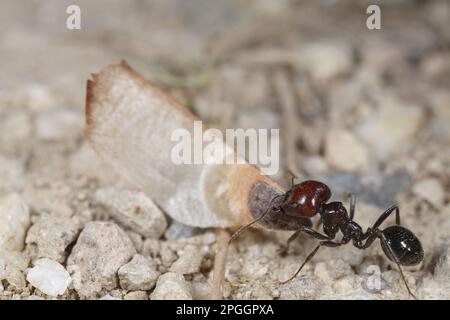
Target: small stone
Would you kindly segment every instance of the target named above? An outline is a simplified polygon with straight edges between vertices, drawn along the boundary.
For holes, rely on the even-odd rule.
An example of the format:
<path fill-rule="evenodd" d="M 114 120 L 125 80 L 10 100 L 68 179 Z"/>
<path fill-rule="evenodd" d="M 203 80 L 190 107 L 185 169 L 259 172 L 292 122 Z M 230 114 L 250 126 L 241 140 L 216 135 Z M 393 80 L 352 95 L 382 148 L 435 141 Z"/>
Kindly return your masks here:
<path fill-rule="evenodd" d="M 154 263 L 149 259 L 141 255 L 136 254 L 131 261 L 123 266 L 118 270 L 118 274 L 120 282 L 121 287 L 126 290 L 150 290 L 154 287 L 159 276 L 159 273 L 156 269 L 155 263 Z"/>
<path fill-rule="evenodd" d="M 34 267 L 28 270 L 27 276 L 26 278 L 29 283 L 38 289 L 42 292 L 48 295 L 56 297 L 56 296 L 64 294 L 71 281 L 71 278 L 69 274 L 62 265 L 55 261 L 47 258 L 43 258 L 36 261 Z"/>
<path fill-rule="evenodd" d="M 95 197 L 98 202 L 108 208 L 112 217 L 123 225 L 140 234 L 146 237 L 153 238 L 160 238 L 167 227 L 167 223 L 164 215 L 151 199 L 148 198 L 144 193 L 127 190 L 120 190 L 113 188 L 105 188 L 97 191 Z"/>
<path fill-rule="evenodd" d="M 440 208 L 444 204 L 445 198 L 445 193 L 443 188 L 439 180 L 434 178 L 428 178 L 423 180 L 422 180 L 415 183 L 412 188 L 413 193 L 418 196 L 427 201 L 436 208 Z"/>
<path fill-rule="evenodd" d="M 30 224 L 30 210 L 28 206 L 18 194 L 11 194 L 0 199 L 0 251 L 5 250 L 15 250 L 20 251 L 23 249 L 26 232 Z"/>
<path fill-rule="evenodd" d="M 352 275 L 353 272 L 349 264 L 345 262 L 341 259 L 334 260 L 330 260 L 326 262 L 320 262 L 315 265 L 314 275 L 324 282 L 327 283 L 348 275 Z"/>
<path fill-rule="evenodd" d="M 359 135 L 370 147 L 372 155 L 383 161 L 387 159 L 390 155 L 406 147 L 407 145 L 412 143 L 414 138 L 421 128 L 424 122 L 425 117 L 423 109 L 419 106 L 413 105 L 408 105 L 396 98 L 387 96 L 387 97 L 380 98 L 378 110 L 368 114 L 362 122 L 358 126 L 357 131 Z"/>
<path fill-rule="evenodd" d="M 188 245 L 178 253 L 179 257 L 171 266 L 170 271 L 176 272 L 180 274 L 190 274 L 194 273 L 199 272 L 202 261 L 205 254 L 196 246 L 192 245 Z"/>
<path fill-rule="evenodd" d="M 149 296 L 147 292 L 143 291 L 132 291 L 128 293 L 123 297 L 123 300 L 148 300 L 149 298 Z"/>
<path fill-rule="evenodd" d="M 365 146 L 358 140 L 356 136 L 345 130 L 336 129 L 328 132 L 325 141 L 325 157 L 330 165 L 337 169 L 346 171 L 367 170 L 369 167 L 369 159 L 368 152 Z"/>
<path fill-rule="evenodd" d="M 174 272 L 169 272 L 160 276 L 157 282 L 156 288 L 150 296 L 150 300 L 192 300 L 192 295 L 190 285 L 184 278 L 182 275 Z"/>
<path fill-rule="evenodd" d="M 36 120 L 36 128 L 38 137 L 43 140 L 52 141 L 68 139 L 79 136 L 83 132 L 84 124 L 82 115 L 77 112 L 67 109 L 62 109 L 60 110 L 46 112 L 39 114 Z"/>
<path fill-rule="evenodd" d="M 68 268 L 73 265 L 78 266 L 72 270 L 79 271 L 81 278 L 81 286 L 75 288 L 79 294 L 88 296 L 100 291 L 102 288 L 111 289 L 115 288 L 117 284 L 116 274 L 119 268 L 130 260 L 136 252 L 131 241 L 123 230 L 114 223 L 110 222 L 88 222 L 80 234 L 76 244 L 73 249 L 68 259 Z"/>
<path fill-rule="evenodd" d="M 75 241 L 78 234 L 79 229 L 76 223 L 71 219 L 60 217 L 51 216 L 49 217 L 42 218 L 32 225 L 28 231 L 26 239 L 27 247 L 27 251 L 33 253 L 31 254 L 37 258 L 47 257 L 62 263 L 66 260 L 66 250 L 69 245 Z"/>
<path fill-rule="evenodd" d="M 351 70 L 353 66 L 353 57 L 352 48 L 344 43 L 335 41 L 319 41 L 321 42 L 307 43 L 300 51 L 302 59 L 301 66 L 307 70 L 314 79 L 321 81 L 327 81 L 332 79 Z"/>

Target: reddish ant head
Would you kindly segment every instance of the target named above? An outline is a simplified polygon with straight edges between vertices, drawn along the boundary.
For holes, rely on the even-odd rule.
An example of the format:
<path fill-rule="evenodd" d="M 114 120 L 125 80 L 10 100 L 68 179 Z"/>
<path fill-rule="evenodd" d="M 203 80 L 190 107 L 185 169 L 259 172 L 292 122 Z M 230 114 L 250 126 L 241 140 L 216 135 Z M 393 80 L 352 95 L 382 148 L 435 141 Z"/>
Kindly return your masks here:
<path fill-rule="evenodd" d="M 292 216 L 307 217 L 311 217 L 317 214 L 322 206 L 331 198 L 331 190 L 324 184 L 317 181 L 309 180 L 293 186 L 286 194 L 286 198 L 281 206 L 283 211 L 287 214 Z"/>

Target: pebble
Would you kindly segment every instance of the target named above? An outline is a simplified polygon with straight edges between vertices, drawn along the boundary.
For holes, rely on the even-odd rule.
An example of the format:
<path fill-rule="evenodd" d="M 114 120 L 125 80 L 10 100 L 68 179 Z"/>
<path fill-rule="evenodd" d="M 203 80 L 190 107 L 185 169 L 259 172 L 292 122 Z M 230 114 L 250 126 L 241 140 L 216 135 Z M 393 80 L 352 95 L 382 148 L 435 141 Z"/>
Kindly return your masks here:
<path fill-rule="evenodd" d="M 72 269 L 76 276 L 80 276 L 79 283 L 73 285 L 79 294 L 88 296 L 100 291 L 102 288 L 111 289 L 116 287 L 116 274 L 119 268 L 129 261 L 136 252 L 131 241 L 123 230 L 113 222 L 88 222 L 80 234 L 76 244 L 72 250 L 67 262 L 68 268 L 74 265 Z"/>
<path fill-rule="evenodd" d="M 148 300 L 149 298 L 149 296 L 147 292 L 143 291 L 130 291 L 132 292 L 128 292 L 123 298 L 123 300 Z"/>
<path fill-rule="evenodd" d="M 305 44 L 300 51 L 302 59 L 301 66 L 306 69 L 315 80 L 322 81 L 327 81 L 332 79 L 351 70 L 353 66 L 353 57 L 352 48 L 344 43 L 332 40 L 330 41 L 323 41 Z"/>
<path fill-rule="evenodd" d="M 424 109 L 419 106 L 408 104 L 393 97 L 383 97 L 378 101 L 379 109 L 368 114 L 357 127 L 357 131 L 360 137 L 367 143 L 371 150 L 371 154 L 380 161 L 386 160 L 389 156 L 413 142 L 414 138 L 421 128 L 424 122 L 425 117 L 424 113 Z"/>
<path fill-rule="evenodd" d="M 192 300 L 192 296 L 190 284 L 186 281 L 182 275 L 174 272 L 169 272 L 160 276 L 157 282 L 156 288 L 150 296 L 150 300 Z"/>
<path fill-rule="evenodd" d="M 128 290 L 149 290 L 153 289 L 160 274 L 157 270 L 154 262 L 148 258 L 138 254 L 136 254 L 132 259 L 132 260 L 123 266 L 118 270 L 118 276 L 120 281 L 120 285 L 123 289 Z"/>
<path fill-rule="evenodd" d="M 121 190 L 113 188 L 104 188 L 97 191 L 94 198 L 101 204 L 108 208 L 109 212 L 113 218 L 123 225 L 140 234 L 146 237 L 157 239 L 161 237 L 167 227 L 167 222 L 164 215 L 154 202 L 143 193 L 129 190 Z"/>
<path fill-rule="evenodd" d="M 77 224 L 72 219 L 61 217 L 50 216 L 39 219 L 36 223 L 34 223 L 28 231 L 27 236 L 25 241 L 27 245 L 27 251 L 31 253 L 31 256 L 38 258 L 46 257 L 62 263 L 66 260 L 66 250 L 69 245 L 75 241 L 79 231 Z"/>
<path fill-rule="evenodd" d="M 190 274 L 195 273 L 200 271 L 200 267 L 204 256 L 204 254 L 201 249 L 196 246 L 192 245 L 188 245 L 178 253 L 179 257 L 171 266 L 170 271 L 176 272 L 180 274 Z"/>
<path fill-rule="evenodd" d="M 326 134 L 325 143 L 325 157 L 330 165 L 339 170 L 348 171 L 367 170 L 369 167 L 369 156 L 368 151 L 364 145 L 360 142 L 356 136 L 351 133 L 351 132 L 339 129 L 333 129 Z"/>
<path fill-rule="evenodd" d="M 28 270 L 26 279 L 29 283 L 42 292 L 48 295 L 55 297 L 64 294 L 71 281 L 71 278 L 69 274 L 61 264 L 53 260 L 47 258 L 43 258 L 36 261 L 33 268 Z"/>
<path fill-rule="evenodd" d="M 62 109 L 60 110 L 52 111 L 41 113 L 37 116 L 35 125 L 36 125 L 37 136 L 41 139 L 47 141 L 53 141 L 69 139 L 76 137 L 82 134 L 84 126 L 84 121 L 81 113 L 66 109 Z"/>
<path fill-rule="evenodd" d="M 26 232 L 30 224 L 30 211 L 29 207 L 19 195 L 14 193 L 1 198 L 0 199 L 0 251 L 5 250 L 15 250 L 20 251 L 23 249 Z"/>
<path fill-rule="evenodd" d="M 442 185 L 438 179 L 434 178 L 426 178 L 415 183 L 412 188 L 412 192 L 416 195 L 427 201 L 436 208 L 440 208 L 444 204 L 445 198 L 445 192 Z"/>

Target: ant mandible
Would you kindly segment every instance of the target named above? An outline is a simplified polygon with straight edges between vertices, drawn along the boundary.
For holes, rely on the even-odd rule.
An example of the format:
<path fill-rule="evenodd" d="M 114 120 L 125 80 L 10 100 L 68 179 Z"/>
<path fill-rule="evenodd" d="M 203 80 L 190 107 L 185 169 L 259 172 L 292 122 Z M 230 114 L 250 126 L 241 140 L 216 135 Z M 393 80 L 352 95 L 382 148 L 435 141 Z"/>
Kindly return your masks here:
<path fill-rule="evenodd" d="M 387 257 L 396 264 L 409 294 L 416 299 L 415 295 L 411 292 L 400 265 L 411 266 L 419 264 L 423 259 L 424 253 L 419 239 L 409 230 L 400 225 L 400 213 L 397 205 L 393 205 L 381 214 L 372 227 L 363 232 L 362 227 L 354 221 L 356 199 L 355 194 L 351 194 L 349 215 L 342 202 L 327 202 L 331 197 L 331 191 L 327 185 L 317 181 L 309 180 L 296 184 L 292 183 L 292 188 L 285 193 L 275 196 L 271 201 L 267 210 L 260 216 L 234 233 L 229 242 L 238 237 L 247 228 L 260 221 L 270 212 L 280 218 L 296 220 L 296 230 L 288 239 L 286 245 L 277 251 L 284 254 L 288 250 L 290 243 L 303 232 L 320 241 L 313 251 L 309 253 L 302 264 L 292 277 L 279 284 L 284 284 L 292 280 L 299 274 L 306 263 L 312 259 L 321 246 L 336 247 L 352 242 L 357 249 L 367 249 L 376 239 L 380 239 L 382 249 Z M 309 218 L 319 214 L 323 227 L 323 234 L 313 229 Z M 380 230 L 379 226 L 395 211 L 396 225 Z M 343 238 L 339 241 L 334 241 L 336 235 L 340 230 Z M 287 229 L 282 226 L 276 229 Z M 274 205 L 275 200 L 278 204 Z"/>

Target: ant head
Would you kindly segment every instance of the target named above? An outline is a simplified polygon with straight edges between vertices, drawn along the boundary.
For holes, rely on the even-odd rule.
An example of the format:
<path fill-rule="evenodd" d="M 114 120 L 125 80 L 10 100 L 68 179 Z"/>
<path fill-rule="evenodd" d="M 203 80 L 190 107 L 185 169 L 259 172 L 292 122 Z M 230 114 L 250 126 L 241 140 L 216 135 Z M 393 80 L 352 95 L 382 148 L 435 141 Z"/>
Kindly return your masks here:
<path fill-rule="evenodd" d="M 324 223 L 331 224 L 335 225 L 347 220 L 348 216 L 347 211 L 344 206 L 341 202 L 331 202 L 323 205 L 321 209 L 321 216 L 324 222 Z"/>
<path fill-rule="evenodd" d="M 331 197 L 331 192 L 327 185 L 317 181 L 309 180 L 293 186 L 286 194 L 286 198 L 282 205 L 282 210 L 290 215 L 302 217 L 312 217 L 318 213 L 322 205 L 326 203 Z"/>
<path fill-rule="evenodd" d="M 395 261 L 389 249 L 391 249 L 398 261 L 401 265 L 410 266 L 419 264 L 423 259 L 424 254 L 422 246 L 418 238 L 409 230 L 400 226 L 397 225 L 386 228 L 382 232 L 388 243 L 381 242 L 382 248 L 387 257 L 392 261 Z"/>

